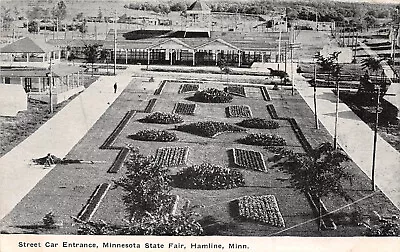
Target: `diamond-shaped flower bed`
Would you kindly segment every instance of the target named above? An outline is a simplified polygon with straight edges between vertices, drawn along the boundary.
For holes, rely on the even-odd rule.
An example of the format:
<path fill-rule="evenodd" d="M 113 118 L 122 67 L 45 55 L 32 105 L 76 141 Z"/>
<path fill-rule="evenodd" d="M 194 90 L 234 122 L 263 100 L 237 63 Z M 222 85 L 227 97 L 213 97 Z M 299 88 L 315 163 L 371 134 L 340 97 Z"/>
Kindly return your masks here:
<path fill-rule="evenodd" d="M 181 166 L 186 164 L 186 162 L 188 154 L 188 147 L 168 147 L 166 148 L 161 148 L 157 149 L 155 157 L 156 162 L 160 165 L 162 165 L 168 167 Z"/>
<path fill-rule="evenodd" d="M 249 119 L 246 119 L 238 123 L 237 124 L 237 125 L 248 128 L 267 129 L 276 129 L 280 127 L 279 123 L 278 123 L 275 121 L 265 119 L 261 118 L 253 118 Z"/>
<path fill-rule="evenodd" d="M 249 145 L 268 146 L 284 146 L 287 144 L 286 143 L 285 139 L 277 135 L 266 134 L 260 133 L 253 133 L 247 135 L 243 138 L 238 140 L 238 142 Z"/>
<path fill-rule="evenodd" d="M 174 108 L 173 113 L 185 115 L 193 115 L 195 111 L 196 107 L 196 104 L 181 103 L 177 103 Z"/>
<path fill-rule="evenodd" d="M 226 189 L 230 189 L 245 185 L 245 181 L 243 175 L 237 170 L 224 167 L 207 163 L 202 163 L 204 164 L 190 166 L 179 172 L 175 177 L 174 181 L 177 186 L 181 188 L 198 189 L 209 190 Z"/>
<path fill-rule="evenodd" d="M 245 196 L 239 199 L 238 202 L 239 216 L 245 219 L 251 220 L 263 223 L 272 225 L 278 227 L 285 227 L 285 223 L 281 213 L 278 206 L 276 199 L 274 195 L 264 195 L 260 196 Z"/>
<path fill-rule="evenodd" d="M 199 89 L 199 85 L 197 84 L 184 84 L 180 86 L 178 93 L 182 93 L 194 91 L 198 91 Z"/>
<path fill-rule="evenodd" d="M 139 120 L 140 122 L 149 123 L 168 124 L 174 124 L 183 122 L 183 120 L 181 116 L 177 114 L 166 113 L 162 112 L 155 112 Z"/>
<path fill-rule="evenodd" d="M 207 121 L 203 122 L 199 122 L 181 125 L 176 126 L 175 129 L 181 131 L 186 132 L 205 137 L 214 137 L 220 134 L 227 132 L 238 132 L 245 131 L 245 130 L 235 125 L 233 125 L 221 122 L 210 121 Z"/>
<path fill-rule="evenodd" d="M 254 170 L 259 171 L 265 172 L 267 170 L 265 164 L 263 156 L 260 152 L 250 150 L 238 149 L 236 148 L 232 150 L 233 156 L 233 160 L 234 164 L 240 167 L 241 167 Z"/>
<path fill-rule="evenodd" d="M 228 106 L 225 111 L 226 111 L 226 116 L 229 117 L 235 117 L 250 118 L 252 117 L 252 113 L 250 107 L 246 105 L 231 105 L 233 106 Z"/>
<path fill-rule="evenodd" d="M 226 86 L 225 91 L 233 95 L 244 97 L 246 97 L 246 95 L 245 91 L 244 86 L 239 85 L 235 86 L 237 85 L 231 85 L 227 87 Z"/>
<path fill-rule="evenodd" d="M 208 88 L 208 89 L 196 92 L 191 99 L 195 101 L 207 103 L 227 103 L 231 102 L 233 98 L 232 95 L 222 90 L 220 90 L 213 88 Z"/>

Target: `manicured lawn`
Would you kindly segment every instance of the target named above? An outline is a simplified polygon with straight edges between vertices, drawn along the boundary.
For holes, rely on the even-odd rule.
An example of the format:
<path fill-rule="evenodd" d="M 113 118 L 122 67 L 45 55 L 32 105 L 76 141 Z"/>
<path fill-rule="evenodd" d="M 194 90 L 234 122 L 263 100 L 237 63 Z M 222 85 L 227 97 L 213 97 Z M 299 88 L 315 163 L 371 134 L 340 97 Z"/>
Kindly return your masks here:
<path fill-rule="evenodd" d="M 106 173 L 118 154 L 118 150 L 100 150 L 99 148 L 129 110 L 139 110 L 118 135 L 112 146 L 122 147 L 130 144 L 139 148 L 143 155 L 155 155 L 158 148 L 188 147 L 186 166 L 207 162 L 238 170 L 244 174 L 245 186 L 227 190 L 201 190 L 185 189 L 174 187 L 171 192 L 180 196 L 179 209 L 188 201 L 197 213 L 207 235 L 262 236 L 272 235 L 283 228 L 239 218 L 234 201 L 244 196 L 274 195 L 286 226 L 291 229 L 279 234 L 286 236 L 343 236 L 362 235 L 361 227 L 339 227 L 337 231 L 318 231 L 317 222 L 313 221 L 315 215 L 305 195 L 295 190 L 288 179 L 288 175 L 274 167 L 274 163 L 268 159 L 274 155 L 261 146 L 250 146 L 238 143 L 237 140 L 244 137 L 247 133 L 259 133 L 280 135 L 286 140 L 288 148 L 298 152 L 305 152 L 287 120 L 277 120 L 280 125 L 279 129 L 262 129 L 246 128 L 246 132 L 224 133 L 212 138 L 176 131 L 174 125 L 141 123 L 137 121 L 150 113 L 143 112 L 150 99 L 158 98 L 153 111 L 172 113 L 176 103 L 187 103 L 187 99 L 192 93 L 178 93 L 182 82 L 168 81 L 159 96 L 153 94 L 157 86 L 143 90 L 146 80 L 136 78 L 132 82 L 86 135 L 73 149 L 68 155 L 68 159 L 78 159 L 104 161 L 104 163 L 90 164 L 58 165 L 32 190 L 0 224 L 11 232 L 27 232 L 26 229 L 13 229 L 17 225 L 40 225 L 44 215 L 52 209 L 57 221 L 63 221 L 63 226 L 53 230 L 34 230 L 40 233 L 76 234 L 76 226 L 72 226 L 73 220 L 68 216 L 76 216 L 87 202 L 97 185 L 104 183 L 111 183 L 124 175 L 127 168 L 123 167 L 115 174 Z M 325 129 L 315 131 L 312 112 L 298 94 L 291 96 L 289 90 L 274 91 L 268 88 L 272 101 L 265 102 L 259 88 L 245 86 L 247 97 L 234 96 L 233 100 L 229 105 L 248 105 L 251 109 L 253 116 L 273 120 L 266 109 L 266 104 L 273 104 L 279 117 L 290 117 L 295 119 L 313 148 L 323 142 L 332 140 Z M 126 215 L 122 199 L 122 192 L 120 188 L 109 190 L 91 220 L 103 220 L 109 223 L 122 223 Z M 226 104 L 209 104 L 196 102 L 196 115 L 182 115 L 185 123 L 205 121 L 215 121 L 235 124 L 244 118 L 227 118 L 225 114 Z M 260 152 L 265 161 L 266 171 L 262 172 L 233 166 L 231 148 L 250 150 Z M 175 142 L 153 142 L 133 140 L 128 136 L 145 129 L 167 130 L 176 133 L 179 140 Z M 355 174 L 357 178 L 353 184 L 346 187 L 351 200 L 356 200 L 368 194 L 369 181 L 359 168 L 352 164 L 351 172 Z M 374 199 L 360 202 L 357 209 L 366 214 L 377 209 L 383 214 L 399 214 L 383 195 Z M 323 199 L 329 210 L 333 210 L 347 203 L 340 197 Z M 216 82 L 199 83 L 200 90 L 212 87 L 222 90 L 226 83 Z M 172 166 L 169 170 L 172 176 L 185 167 Z"/>

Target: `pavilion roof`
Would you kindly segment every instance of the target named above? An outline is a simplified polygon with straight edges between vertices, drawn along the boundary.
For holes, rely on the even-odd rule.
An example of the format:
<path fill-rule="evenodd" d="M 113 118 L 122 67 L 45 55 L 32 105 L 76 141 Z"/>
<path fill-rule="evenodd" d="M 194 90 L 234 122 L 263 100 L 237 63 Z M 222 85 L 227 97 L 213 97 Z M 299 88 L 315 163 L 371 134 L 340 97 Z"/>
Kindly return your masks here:
<path fill-rule="evenodd" d="M 47 43 L 43 40 L 37 39 L 33 39 L 29 37 L 25 37 L 5 46 L 4 47 L 0 49 L 0 53 L 47 53 L 52 51 L 56 51 L 59 50 L 55 47 Z"/>
<path fill-rule="evenodd" d="M 198 0 L 196 1 L 190 5 L 187 9 L 187 11 L 197 11 L 210 12 L 211 10 L 207 5 L 200 0 Z"/>

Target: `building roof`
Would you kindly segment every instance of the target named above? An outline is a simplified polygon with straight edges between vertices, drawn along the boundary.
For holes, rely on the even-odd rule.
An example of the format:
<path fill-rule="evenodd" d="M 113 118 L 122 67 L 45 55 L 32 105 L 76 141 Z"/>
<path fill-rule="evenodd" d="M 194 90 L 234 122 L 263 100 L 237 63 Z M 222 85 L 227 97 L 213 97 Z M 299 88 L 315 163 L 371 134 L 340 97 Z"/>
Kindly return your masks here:
<path fill-rule="evenodd" d="M 190 5 L 187 9 L 187 11 L 197 11 L 210 12 L 211 10 L 207 5 L 200 0 L 198 0 L 196 1 Z"/>
<path fill-rule="evenodd" d="M 52 51 L 56 51 L 59 50 L 55 47 L 47 43 L 43 40 L 38 39 L 34 39 L 27 37 L 25 37 L 5 46 L 4 47 L 0 49 L 0 53 L 47 53 Z"/>
<path fill-rule="evenodd" d="M 47 77 L 48 72 L 49 74 L 49 69 L 45 68 L 28 68 L 24 67 L 26 68 L 1 68 L 0 75 L 2 77 L 28 77 L 26 78 L 33 77 Z M 76 66 L 72 66 L 64 64 L 58 64 L 53 66 L 52 72 L 54 77 L 61 77 L 69 75 L 73 73 L 77 73 L 80 71 L 80 67 Z"/>

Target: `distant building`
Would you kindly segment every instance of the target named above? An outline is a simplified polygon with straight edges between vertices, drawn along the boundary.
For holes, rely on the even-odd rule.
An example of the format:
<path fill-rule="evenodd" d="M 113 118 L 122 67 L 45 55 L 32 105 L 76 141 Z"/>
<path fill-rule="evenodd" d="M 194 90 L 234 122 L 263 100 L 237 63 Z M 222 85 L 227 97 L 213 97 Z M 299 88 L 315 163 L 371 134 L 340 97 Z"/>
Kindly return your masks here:
<path fill-rule="evenodd" d="M 335 30 L 335 22 L 333 21 L 331 22 L 317 22 L 315 28 L 318 31 L 331 31 Z"/>
<path fill-rule="evenodd" d="M 60 55 L 61 51 L 55 47 L 50 44 L 46 43 L 44 40 L 34 39 L 27 37 L 18 40 L 1 48 L 0 49 L 0 55 L 1 53 L 0 62 L 1 65 L 9 65 L 13 66 L 20 65 L 24 65 L 32 63 L 38 65 L 44 65 L 39 63 L 49 64 L 50 58 L 55 62 L 58 62 L 60 59 Z"/>
<path fill-rule="evenodd" d="M 49 102 L 50 83 L 52 83 L 52 101 L 55 105 L 65 100 L 84 89 L 80 74 L 80 68 L 66 65 L 60 64 L 60 58 L 61 50 L 45 42 L 40 42 L 27 37 L 7 45 L 0 49 L 2 58 L 0 72 L 0 83 L 4 92 L 11 93 L 15 92 L 16 96 L 21 89 L 26 92 L 28 98 L 39 100 L 45 102 Z M 52 79 L 49 71 L 50 59 L 52 62 Z M 17 85 L 22 88 L 16 88 L 12 85 Z"/>
<path fill-rule="evenodd" d="M 210 38 L 211 22 L 211 9 L 205 3 L 200 0 L 197 0 L 189 6 L 185 12 L 183 13 L 185 22 L 185 33 L 184 37 L 189 37 L 191 33 L 206 33 Z"/>

